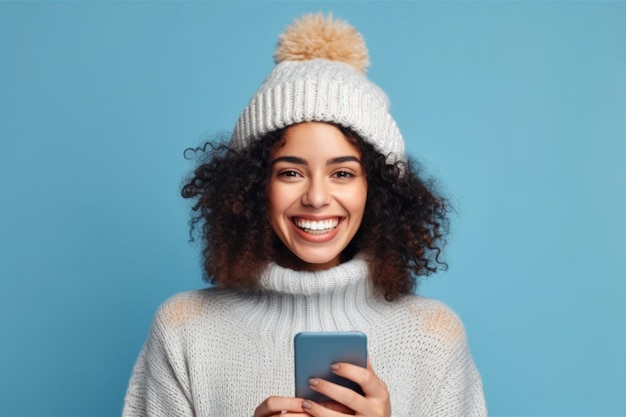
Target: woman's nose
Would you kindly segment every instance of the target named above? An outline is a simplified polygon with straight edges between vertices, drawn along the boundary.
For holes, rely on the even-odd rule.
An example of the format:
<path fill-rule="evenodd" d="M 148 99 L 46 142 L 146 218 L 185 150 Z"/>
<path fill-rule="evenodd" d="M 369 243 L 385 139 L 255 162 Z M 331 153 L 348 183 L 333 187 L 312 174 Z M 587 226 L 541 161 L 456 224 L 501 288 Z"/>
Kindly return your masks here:
<path fill-rule="evenodd" d="M 330 203 L 330 191 L 327 184 L 322 180 L 310 180 L 307 188 L 303 194 L 302 199 L 302 204 L 306 206 L 317 208 L 322 207 Z"/>

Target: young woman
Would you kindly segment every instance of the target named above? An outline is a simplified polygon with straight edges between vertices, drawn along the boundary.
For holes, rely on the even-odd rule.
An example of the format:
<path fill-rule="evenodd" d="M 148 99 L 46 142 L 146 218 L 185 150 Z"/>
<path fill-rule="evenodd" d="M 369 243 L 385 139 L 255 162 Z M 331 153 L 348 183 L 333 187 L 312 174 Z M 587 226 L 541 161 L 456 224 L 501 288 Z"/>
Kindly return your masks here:
<path fill-rule="evenodd" d="M 404 153 L 403 139 L 388 110 L 386 94 L 366 78 L 367 52 L 361 36 L 348 24 L 318 15 L 299 19 L 282 35 L 276 54 L 277 64 L 241 115 L 228 145 L 214 146 L 183 188 L 183 197 L 195 199 L 194 224 L 202 226 L 204 269 L 213 288 L 176 295 L 161 306 L 134 370 L 125 400 L 124 416 L 240 416 L 302 415 L 325 416 L 486 416 L 480 377 L 473 363 L 462 324 L 454 313 L 440 302 L 413 295 L 417 277 L 437 270 L 447 219 L 446 201 L 420 176 Z M 364 395 L 315 377 L 309 381 L 310 387 L 333 400 L 322 404 L 294 396 L 293 336 L 300 331 L 340 331 L 357 330 L 367 334 L 369 360 L 366 369 L 345 363 L 333 364 L 332 372 L 360 384 Z"/>

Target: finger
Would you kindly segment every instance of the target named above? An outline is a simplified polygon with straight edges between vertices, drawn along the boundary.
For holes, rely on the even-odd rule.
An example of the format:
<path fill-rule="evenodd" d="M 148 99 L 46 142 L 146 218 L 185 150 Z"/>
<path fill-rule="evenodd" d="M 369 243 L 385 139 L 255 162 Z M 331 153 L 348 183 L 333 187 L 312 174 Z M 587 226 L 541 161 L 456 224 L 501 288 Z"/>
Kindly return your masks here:
<path fill-rule="evenodd" d="M 305 412 L 310 415 L 320 417 L 336 417 L 348 415 L 353 415 L 357 414 L 354 411 L 343 405 L 333 401 L 319 404 L 314 402 L 310 400 L 306 400 L 302 402 L 302 406 Z"/>
<path fill-rule="evenodd" d="M 334 401 L 330 401 L 328 402 L 320 403 L 321 406 L 328 409 L 339 412 L 340 413 L 351 415 L 355 414 L 353 410 L 350 409 L 344 405 L 336 402 Z"/>
<path fill-rule="evenodd" d="M 374 415 L 390 415 L 391 411 L 390 398 L 388 389 L 386 385 L 375 373 L 368 359 L 367 368 L 365 368 L 345 363 L 332 364 L 331 371 L 360 385 L 366 397 L 359 396 L 363 401 L 357 400 L 350 403 L 338 400 L 352 409 L 359 415 L 363 414 Z"/>
<path fill-rule="evenodd" d="M 266 417 L 281 414 L 285 416 L 302 414 L 303 412 L 302 404 L 303 400 L 298 398 L 285 397 L 271 396 L 264 401 L 255 409 L 254 417 Z M 289 414 L 294 413 L 296 414 Z"/>
<path fill-rule="evenodd" d="M 388 396 L 388 389 L 386 385 L 375 373 L 368 358 L 367 367 L 366 368 L 346 363 L 336 363 L 331 366 L 331 371 L 335 374 L 350 380 L 358 384 L 361 388 L 367 397 L 384 398 Z"/>
<path fill-rule="evenodd" d="M 324 395 L 334 401 L 345 406 L 351 411 L 355 410 L 356 411 L 363 409 L 367 409 L 366 399 L 360 394 L 349 388 L 318 378 L 311 378 L 309 381 L 309 385 L 311 389 Z M 303 402 L 303 407 L 305 411 L 310 412 L 306 408 Z"/>

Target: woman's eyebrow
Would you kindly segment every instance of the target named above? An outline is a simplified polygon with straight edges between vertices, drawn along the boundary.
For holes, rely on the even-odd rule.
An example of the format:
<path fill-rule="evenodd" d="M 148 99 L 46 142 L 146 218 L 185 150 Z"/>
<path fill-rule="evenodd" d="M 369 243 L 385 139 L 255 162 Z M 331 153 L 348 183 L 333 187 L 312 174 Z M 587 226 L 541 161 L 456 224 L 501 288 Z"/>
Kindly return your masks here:
<path fill-rule="evenodd" d="M 277 163 L 282 161 L 301 165 L 308 165 L 308 163 L 305 159 L 293 156 L 280 156 L 282 157 L 278 157 L 271 162 L 271 166 Z"/>
<path fill-rule="evenodd" d="M 297 164 L 302 165 L 308 165 L 307 160 L 303 158 L 292 156 L 280 156 L 275 159 L 271 162 L 271 166 L 279 162 L 285 162 Z M 361 162 L 357 157 L 353 156 L 339 156 L 341 157 L 336 157 L 328 160 L 326 165 L 331 165 L 338 164 L 346 162 L 356 162 L 360 164 Z"/>
<path fill-rule="evenodd" d="M 327 161 L 327 165 L 340 164 L 340 163 L 349 162 L 356 162 L 360 164 L 361 162 L 357 157 L 353 156 L 343 156 L 339 157 L 333 158 Z"/>

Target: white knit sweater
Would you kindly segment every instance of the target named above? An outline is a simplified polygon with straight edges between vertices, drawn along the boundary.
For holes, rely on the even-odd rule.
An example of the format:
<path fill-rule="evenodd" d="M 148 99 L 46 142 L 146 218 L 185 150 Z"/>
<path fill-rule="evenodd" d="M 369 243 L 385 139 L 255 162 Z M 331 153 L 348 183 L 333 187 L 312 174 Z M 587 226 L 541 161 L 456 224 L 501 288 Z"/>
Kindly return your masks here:
<path fill-rule="evenodd" d="M 390 303 L 373 295 L 367 277 L 367 262 L 358 258 L 326 271 L 298 272 L 272 264 L 264 271 L 258 291 L 246 293 L 214 288 L 180 294 L 165 302 L 156 314 L 149 336 L 135 365 L 126 396 L 123 416 L 187 416 L 250 417 L 261 402 L 271 395 L 294 396 L 293 359 L 293 336 L 300 331 L 360 330 L 367 335 L 369 355 L 375 372 L 389 387 L 393 417 L 422 416 L 486 416 L 486 411 L 480 377 L 473 363 L 462 324 L 456 315 L 442 303 L 418 296 L 407 296 Z"/>

